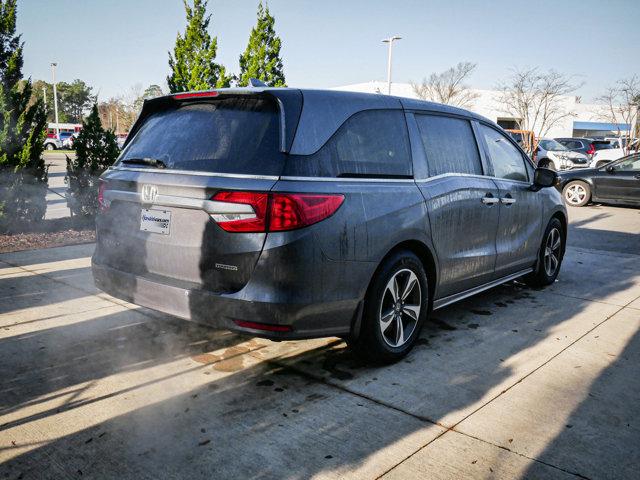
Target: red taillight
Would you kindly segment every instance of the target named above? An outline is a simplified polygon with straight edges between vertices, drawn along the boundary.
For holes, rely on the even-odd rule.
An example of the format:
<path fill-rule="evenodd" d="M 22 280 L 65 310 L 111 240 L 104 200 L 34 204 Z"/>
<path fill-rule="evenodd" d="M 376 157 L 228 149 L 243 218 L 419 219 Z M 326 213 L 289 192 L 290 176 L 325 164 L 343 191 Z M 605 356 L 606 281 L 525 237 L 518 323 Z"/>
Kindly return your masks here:
<path fill-rule="evenodd" d="M 592 143 L 591 145 L 590 143 L 589 148 L 586 152 L 587 154 L 592 155 L 596 152 L 595 147 Z"/>
<path fill-rule="evenodd" d="M 107 184 L 107 182 L 103 180 L 99 180 L 98 201 L 99 210 L 101 211 L 105 211 L 109 208 L 109 204 L 105 201 L 104 194 Z"/>
<path fill-rule="evenodd" d="M 278 332 L 288 332 L 292 331 L 292 327 L 287 325 L 283 325 L 269 324 L 254 322 L 238 320 L 233 320 L 237 325 L 243 328 L 247 328 L 251 329 L 267 331 Z"/>
<path fill-rule="evenodd" d="M 340 194 L 303 194 L 224 191 L 216 193 L 211 200 L 225 203 L 251 205 L 253 212 L 249 213 L 240 211 L 227 213 L 213 214 L 214 219 L 220 227 L 229 232 L 260 232 L 293 230 L 311 225 L 327 218 L 335 213 L 344 200 L 344 196 Z"/>
<path fill-rule="evenodd" d="M 267 221 L 267 213 L 269 198 L 269 194 L 262 192 L 222 191 L 215 194 L 212 200 L 225 203 L 249 205 L 254 212 L 232 212 L 220 214 L 214 214 L 214 219 L 224 230 L 232 232 L 262 232 L 266 231 Z"/>
<path fill-rule="evenodd" d="M 269 231 L 284 231 L 291 230 L 311 225 L 331 216 L 340 206 L 344 199 L 343 195 L 299 194 L 287 194 L 273 193 L 271 201 Z"/>
<path fill-rule="evenodd" d="M 203 92 L 193 92 L 178 94 L 174 95 L 174 98 L 179 100 L 192 98 L 205 97 L 215 97 L 219 95 L 219 92 L 215 91 L 207 91 Z"/>

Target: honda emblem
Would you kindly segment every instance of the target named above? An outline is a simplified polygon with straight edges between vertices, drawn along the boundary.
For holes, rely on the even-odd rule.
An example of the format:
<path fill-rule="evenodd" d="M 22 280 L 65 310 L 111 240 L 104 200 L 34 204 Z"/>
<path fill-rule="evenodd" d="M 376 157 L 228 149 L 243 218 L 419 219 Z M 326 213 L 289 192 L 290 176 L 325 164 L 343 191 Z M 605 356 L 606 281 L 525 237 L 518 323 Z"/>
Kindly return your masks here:
<path fill-rule="evenodd" d="M 152 203 L 154 202 L 157 195 L 157 186 L 153 185 L 146 184 L 142 186 L 142 193 L 141 191 L 142 201 L 145 203 Z"/>

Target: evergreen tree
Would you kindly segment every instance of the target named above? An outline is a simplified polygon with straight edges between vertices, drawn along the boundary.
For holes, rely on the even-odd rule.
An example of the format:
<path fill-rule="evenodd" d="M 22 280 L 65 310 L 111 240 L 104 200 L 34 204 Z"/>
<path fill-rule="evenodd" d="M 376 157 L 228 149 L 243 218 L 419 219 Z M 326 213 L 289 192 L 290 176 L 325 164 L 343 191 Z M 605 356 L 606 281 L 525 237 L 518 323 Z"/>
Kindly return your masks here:
<path fill-rule="evenodd" d="M 98 177 L 110 166 L 116 161 L 119 151 L 115 134 L 108 130 L 103 129 L 100 119 L 97 105 L 95 103 L 91 111 L 83 124 L 83 128 L 74 142 L 74 146 L 76 150 L 76 157 L 74 161 L 67 157 L 67 173 L 65 180 L 68 185 L 68 205 L 73 215 L 82 216 L 94 216 L 98 210 L 98 202 L 97 202 L 99 183 Z"/>
<path fill-rule="evenodd" d="M 30 79 L 22 80 L 23 52 L 23 43 L 20 35 L 16 34 L 16 0 L 0 0 L 0 231 L 17 228 L 25 222 L 41 220 L 46 210 L 47 173 L 42 154 L 46 123 L 44 107 L 41 101 L 31 102 L 32 87 Z"/>
<path fill-rule="evenodd" d="M 276 34 L 274 29 L 275 19 L 270 13 L 268 7 L 264 7 L 260 1 L 257 13 L 257 23 L 251 32 L 246 50 L 240 57 L 240 74 L 238 80 L 238 86 L 247 86 L 251 78 L 259 79 L 270 86 L 279 87 L 286 87 L 282 59 L 280 58 L 281 40 Z"/>
<path fill-rule="evenodd" d="M 184 36 L 178 33 L 173 54 L 169 53 L 169 65 L 172 71 L 167 78 L 170 93 L 226 87 L 230 86 L 230 78 L 226 74 L 225 67 L 215 62 L 217 51 L 217 37 L 211 37 L 207 30 L 212 16 L 206 14 L 207 0 L 193 0 L 193 7 L 190 6 L 187 0 L 183 0 L 186 12 L 187 26 Z"/>

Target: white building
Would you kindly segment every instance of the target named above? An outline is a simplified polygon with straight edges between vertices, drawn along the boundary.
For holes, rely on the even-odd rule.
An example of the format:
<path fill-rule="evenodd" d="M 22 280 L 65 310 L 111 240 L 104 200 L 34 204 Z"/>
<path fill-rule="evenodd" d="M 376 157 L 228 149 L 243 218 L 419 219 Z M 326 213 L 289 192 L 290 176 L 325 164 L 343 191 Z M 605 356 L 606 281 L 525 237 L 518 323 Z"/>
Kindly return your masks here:
<path fill-rule="evenodd" d="M 623 124 L 613 124 L 606 121 L 607 115 L 602 105 L 582 103 L 579 97 L 571 96 L 564 96 L 563 100 L 566 112 L 571 112 L 572 116 L 566 117 L 551 127 L 546 137 L 618 136 L 621 132 L 624 134 L 629 131 L 629 125 Z M 518 129 L 517 123 L 518 119 L 505 112 L 500 103 L 499 99 L 500 93 L 494 90 L 471 89 L 478 96 L 470 110 L 483 116 L 495 122 L 504 128 Z M 336 87 L 333 89 L 340 90 L 371 93 L 387 93 L 387 82 L 371 81 L 373 82 L 355 84 Z M 413 98 L 417 97 L 411 85 L 406 83 L 392 83 L 391 95 Z"/>

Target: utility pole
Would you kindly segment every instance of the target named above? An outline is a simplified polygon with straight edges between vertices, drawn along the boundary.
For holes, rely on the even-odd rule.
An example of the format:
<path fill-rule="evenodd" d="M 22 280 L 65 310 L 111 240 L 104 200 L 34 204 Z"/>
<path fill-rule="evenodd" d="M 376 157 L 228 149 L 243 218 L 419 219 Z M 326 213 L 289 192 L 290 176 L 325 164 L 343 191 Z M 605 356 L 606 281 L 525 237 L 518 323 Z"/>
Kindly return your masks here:
<path fill-rule="evenodd" d="M 53 90 L 54 100 L 54 114 L 56 126 L 56 136 L 59 140 L 59 124 L 58 111 L 57 90 L 55 76 L 55 68 L 57 67 L 57 63 L 51 63 L 52 71 Z"/>
<path fill-rule="evenodd" d="M 392 48 L 393 42 L 402 38 L 402 37 L 396 35 L 382 40 L 382 43 L 388 43 L 388 54 L 387 77 L 387 84 L 388 94 L 391 95 L 392 61 Z"/>
<path fill-rule="evenodd" d="M 47 86 L 43 87 L 43 100 L 45 108 L 45 112 L 47 108 L 47 96 L 46 87 Z"/>

